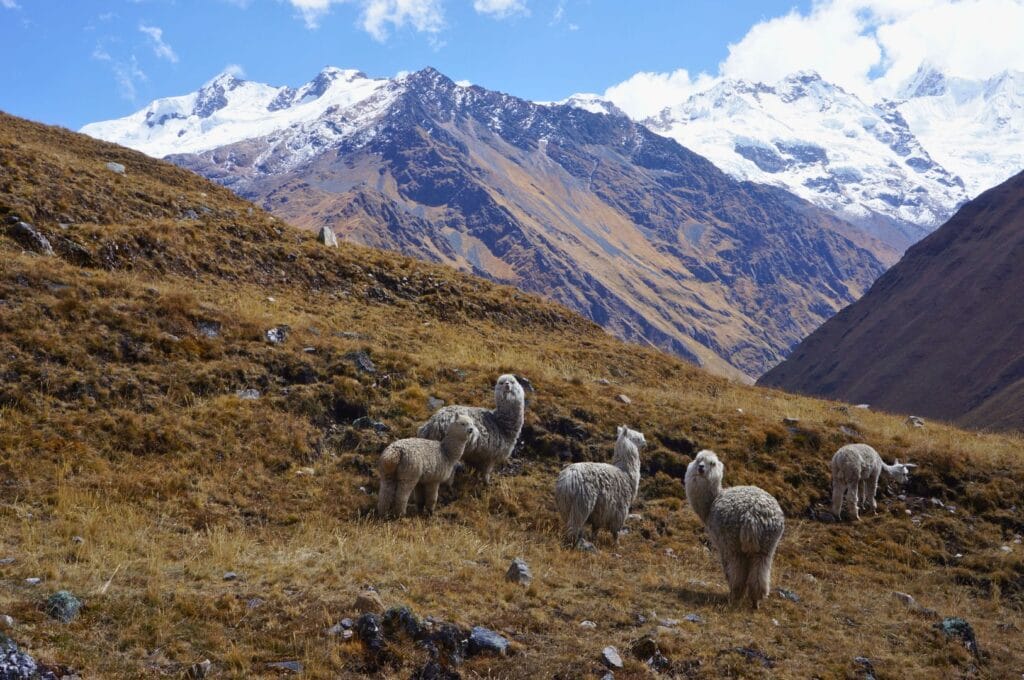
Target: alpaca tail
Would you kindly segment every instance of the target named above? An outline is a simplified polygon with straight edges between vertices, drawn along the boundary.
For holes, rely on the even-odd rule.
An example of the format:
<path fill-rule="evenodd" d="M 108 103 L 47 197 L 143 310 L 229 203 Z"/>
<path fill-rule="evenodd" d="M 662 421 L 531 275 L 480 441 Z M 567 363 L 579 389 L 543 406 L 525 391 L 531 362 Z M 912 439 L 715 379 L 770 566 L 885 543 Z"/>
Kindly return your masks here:
<path fill-rule="evenodd" d="M 576 545 L 582 537 L 584 526 L 592 510 L 592 504 L 588 502 L 584 479 L 577 471 L 567 468 L 561 472 L 556 482 L 555 491 L 556 506 L 561 517 L 567 542 L 571 545 Z"/>
<path fill-rule="evenodd" d="M 382 479 L 386 477 L 390 478 L 395 476 L 396 472 L 402 461 L 402 452 L 400 449 L 388 448 L 382 454 L 378 463 L 378 468 Z"/>
<path fill-rule="evenodd" d="M 754 608 L 758 608 L 760 602 L 768 595 L 770 588 L 772 563 L 774 555 L 770 553 L 758 553 L 749 557 L 746 588 L 748 596 Z"/>

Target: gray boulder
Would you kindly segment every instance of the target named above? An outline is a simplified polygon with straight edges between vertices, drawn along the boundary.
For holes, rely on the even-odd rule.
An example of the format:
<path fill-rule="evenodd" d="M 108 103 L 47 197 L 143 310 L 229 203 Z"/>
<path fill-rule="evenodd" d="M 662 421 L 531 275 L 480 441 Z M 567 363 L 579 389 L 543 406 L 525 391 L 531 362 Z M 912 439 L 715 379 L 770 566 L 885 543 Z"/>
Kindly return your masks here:
<path fill-rule="evenodd" d="M 18 221 L 9 227 L 8 234 L 23 246 L 35 252 L 45 255 L 50 256 L 54 255 L 53 247 L 47 237 L 30 224 L 23 221 Z"/>
<path fill-rule="evenodd" d="M 338 247 L 338 243 L 337 238 L 333 230 L 326 226 L 322 226 L 316 239 L 322 244 L 329 247 Z"/>

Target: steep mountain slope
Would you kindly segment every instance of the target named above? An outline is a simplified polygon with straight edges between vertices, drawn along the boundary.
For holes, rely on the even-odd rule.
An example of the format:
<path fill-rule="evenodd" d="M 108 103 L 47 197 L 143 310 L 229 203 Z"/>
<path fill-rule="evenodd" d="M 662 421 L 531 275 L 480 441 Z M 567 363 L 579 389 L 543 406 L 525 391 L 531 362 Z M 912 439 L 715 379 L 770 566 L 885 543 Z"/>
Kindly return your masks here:
<path fill-rule="evenodd" d="M 732 181 L 706 160 L 620 116 L 599 115 L 574 108 L 541 106 L 477 87 L 461 87 L 431 68 L 389 82 L 353 106 L 330 106 L 316 119 L 288 125 L 270 134 L 190 155 L 172 155 L 167 158 L 224 184 L 302 227 L 328 226 L 347 239 L 451 265 L 546 296 L 585 314 L 621 337 L 666 348 L 721 373 L 756 376 L 781 359 L 788 349 L 834 312 L 857 297 L 884 268 L 869 251 L 879 245 L 854 228 L 780 190 Z M 197 126 L 195 116 L 167 121 L 168 131 L 152 130 L 158 138 Z"/>
<path fill-rule="evenodd" d="M 869 666 L 878 678 L 1001 677 L 1020 670 L 1024 555 L 1016 540 L 1024 528 L 1024 472 L 1017 438 L 966 433 L 941 426 L 909 430 L 896 418 L 730 383 L 656 350 L 624 344 L 562 307 L 453 270 L 356 245 L 328 249 L 211 182 L 136 152 L 0 114 L 0 461 L 3 522 L 0 609 L 15 620 L 3 630 L 40 660 L 72 666 L 86 678 L 183 677 L 207 658 L 210 677 L 278 677 L 297 661 L 308 678 L 438 676 L 429 651 L 390 626 L 379 652 L 335 629 L 367 584 L 386 602 L 458 627 L 445 629 L 454 648 L 463 649 L 468 626 L 483 625 L 510 639 L 509 657 L 470 654 L 454 671 L 465 677 L 592 677 L 604 674 L 598 656 L 605 645 L 617 645 L 626 665 L 615 677 L 648 677 L 651 644 L 660 673 L 684 677 L 858 677 Z M 491 489 L 457 488 L 432 518 L 383 523 L 373 518 L 377 455 L 390 440 L 411 434 L 428 413 L 428 395 L 459 403 L 487 404 L 495 377 L 510 370 L 532 381 L 522 445 Z M 773 595 L 757 613 L 728 607 L 721 571 L 683 497 L 681 474 L 694 450 L 712 446 L 723 456 L 730 484 L 756 483 L 780 498 L 788 526 L 775 562 L 775 583 L 800 601 Z M 595 554 L 562 549 L 550 486 L 566 460 L 607 460 L 617 423 L 639 426 L 648 436 L 636 513 L 617 548 L 602 542 Z M 854 437 L 922 465 L 904 496 L 882 495 L 879 514 L 852 526 L 826 522 L 828 456 Z M 60 588 L 81 596 L 86 606 L 70 625 L 48 618 L 41 603 Z M 965 616 L 977 637 L 977 655 L 936 628 L 936 616 Z M 502 580 L 515 556 L 525 557 L 535 576 L 529 588 Z M 50 241 L 54 256 L 7 220 L 14 213 Z M 914 594 L 921 605 L 910 611 L 891 591 Z M 282 343 L 267 340 L 269 328 L 287 329 Z M 799 427 L 782 427 L 783 416 L 799 417 Z"/>
<path fill-rule="evenodd" d="M 967 426 L 1024 429 L 1024 294 L 1024 172 L 966 204 L 946 225 L 908 251 L 902 260 L 875 283 L 866 295 L 829 321 L 797 347 L 789 358 L 760 379 L 760 383 L 800 392 L 869 403 L 888 409 L 950 420 Z"/>

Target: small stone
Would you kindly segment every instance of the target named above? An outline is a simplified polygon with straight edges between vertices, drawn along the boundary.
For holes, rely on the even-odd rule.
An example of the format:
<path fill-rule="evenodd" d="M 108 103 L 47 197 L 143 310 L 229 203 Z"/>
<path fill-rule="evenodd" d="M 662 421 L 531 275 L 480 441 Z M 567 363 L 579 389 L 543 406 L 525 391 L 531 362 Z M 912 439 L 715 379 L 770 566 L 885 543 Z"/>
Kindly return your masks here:
<path fill-rule="evenodd" d="M 107 169 L 118 174 L 125 174 L 125 167 L 123 164 L 115 162 L 107 162 L 106 165 Z"/>
<path fill-rule="evenodd" d="M 305 353 L 309 354 L 313 354 L 317 351 L 315 347 L 310 346 L 308 347 L 304 347 L 302 351 Z"/>
<path fill-rule="evenodd" d="M 198 321 L 196 324 L 197 331 L 203 336 L 211 339 L 219 337 L 221 330 L 221 323 L 214 321 Z"/>
<path fill-rule="evenodd" d="M 469 638 L 468 654 L 473 655 L 487 652 L 506 656 L 509 644 L 507 639 L 499 634 L 486 628 L 479 626 L 475 626 L 471 631 Z"/>
<path fill-rule="evenodd" d="M 737 408 L 736 411 L 739 414 L 743 414 L 744 412 L 745 411 L 741 408 Z"/>
<path fill-rule="evenodd" d="M 261 393 L 258 389 L 251 388 L 236 391 L 236 397 L 243 400 L 257 400 L 261 398 Z"/>
<path fill-rule="evenodd" d="M 23 245 L 33 251 L 43 255 L 52 256 L 55 254 L 51 244 L 47 237 L 39 231 L 33 226 L 25 222 L 18 221 L 8 228 L 9 235 Z"/>
<path fill-rule="evenodd" d="M 212 667 L 212 663 L 208 658 L 203 661 L 192 665 L 186 673 L 186 677 L 193 680 L 199 680 L 207 677 Z"/>
<path fill-rule="evenodd" d="M 326 226 L 322 226 L 316 239 L 322 244 L 329 247 L 338 247 L 338 243 L 336 235 L 333 230 Z"/>
<path fill-rule="evenodd" d="M 315 476 L 315 469 L 311 467 L 299 467 L 295 472 L 296 476 Z"/>
<path fill-rule="evenodd" d="M 976 656 L 980 656 L 980 653 L 972 626 L 965 619 L 958 617 L 947 617 L 934 626 L 939 629 L 948 637 L 954 637 L 959 638 L 966 648 Z"/>
<path fill-rule="evenodd" d="M 189 208 L 181 213 L 181 218 L 187 220 L 198 220 L 199 216 L 196 210 Z"/>
<path fill-rule="evenodd" d="M 1005 553 L 1009 553 L 1013 551 L 1011 547 L 1007 545 L 1004 545 L 1000 547 L 1000 550 Z"/>
<path fill-rule="evenodd" d="M 612 383 L 607 379 L 605 378 L 601 378 L 594 381 L 603 386 L 608 386 Z"/>
<path fill-rule="evenodd" d="M 623 669 L 623 662 L 617 649 L 613 646 L 607 646 L 602 650 L 601 660 L 607 667 L 614 669 Z"/>
<path fill-rule="evenodd" d="M 427 405 L 428 409 L 432 412 L 436 411 L 445 405 L 445 401 L 441 399 L 432 396 L 428 396 L 427 401 Z"/>
<path fill-rule="evenodd" d="M 361 429 L 372 429 L 378 432 L 388 432 L 392 428 L 383 422 L 373 420 L 366 416 L 363 416 L 353 421 L 352 425 Z"/>
<path fill-rule="evenodd" d="M 234 581 L 238 579 L 238 574 L 233 571 L 228 571 L 223 574 L 223 581 Z"/>
<path fill-rule="evenodd" d="M 636 513 L 631 513 L 627 515 L 627 521 L 641 521 L 643 518 L 642 514 Z"/>
<path fill-rule="evenodd" d="M 79 545 L 84 544 L 85 540 L 82 536 L 77 535 L 72 537 L 72 543 L 77 544 Z"/>
<path fill-rule="evenodd" d="M 247 608 L 251 610 L 260 607 L 265 601 L 261 598 L 255 597 L 249 599 L 246 604 Z"/>
<path fill-rule="evenodd" d="M 601 680 L 614 680 L 615 676 L 614 675 L 611 671 L 607 671 L 601 678 Z"/>
<path fill-rule="evenodd" d="M 671 628 L 675 627 L 679 625 L 679 620 L 675 619 L 667 618 L 669 619 L 663 619 L 659 620 L 660 626 L 667 628 Z"/>
<path fill-rule="evenodd" d="M 369 374 L 373 374 L 377 372 L 377 370 L 370 356 L 364 351 L 348 352 L 344 357 L 344 358 L 354 364 L 358 370 L 362 371 Z"/>
<path fill-rule="evenodd" d="M 704 619 L 695 613 L 691 613 L 684 616 L 684 620 L 691 623 L 700 624 L 704 624 Z"/>
<path fill-rule="evenodd" d="M 57 619 L 63 623 L 69 623 L 77 617 L 82 607 L 82 602 L 67 590 L 62 590 L 55 593 L 48 598 L 45 607 L 46 613 L 53 618 Z"/>
<path fill-rule="evenodd" d="M 343 630 L 341 634 L 342 639 L 347 641 L 348 640 L 352 639 L 354 636 L 354 632 L 351 630 Z"/>
<path fill-rule="evenodd" d="M 785 417 L 782 422 L 787 425 L 795 425 L 800 422 L 799 418 L 791 417 Z"/>
<path fill-rule="evenodd" d="M 505 576 L 506 580 L 523 585 L 529 585 L 533 578 L 532 573 L 527 563 L 521 557 L 517 557 L 512 562 Z"/>
<path fill-rule="evenodd" d="M 620 394 L 615 398 L 622 403 L 628 405 L 632 403 L 631 398 L 624 394 Z"/>
<path fill-rule="evenodd" d="M 660 652 L 658 645 L 655 639 L 649 636 L 645 636 L 632 644 L 630 650 L 635 657 L 640 660 L 645 661 L 653 657 Z"/>
<path fill-rule="evenodd" d="M 853 407 L 855 408 L 864 410 L 868 410 L 871 406 L 868 404 L 858 404 Z"/>
<path fill-rule="evenodd" d="M 289 661 L 272 662 L 267 664 L 268 669 L 283 671 L 291 673 L 302 673 L 303 669 L 303 665 L 298 660 L 287 660 Z"/>
<path fill-rule="evenodd" d="M 265 337 L 267 341 L 273 344 L 281 344 L 285 342 L 290 331 L 290 327 L 286 325 L 281 325 L 268 329 L 265 333 Z"/>
<path fill-rule="evenodd" d="M 923 428 L 925 424 L 924 420 L 917 416 L 911 415 L 906 419 L 905 423 L 910 426 L 917 428 Z"/>
<path fill-rule="evenodd" d="M 370 652 L 378 653 L 384 649 L 385 643 L 382 626 L 379 617 L 374 613 L 370 612 L 366 612 L 359 617 L 354 626 L 353 630 Z"/>
<path fill-rule="evenodd" d="M 339 625 L 346 629 L 351 629 L 354 625 L 354 621 L 350 618 L 344 618 L 340 621 Z"/>
<path fill-rule="evenodd" d="M 598 625 L 594 622 L 589 620 L 585 620 L 579 623 L 579 627 L 587 629 L 596 629 Z"/>
<path fill-rule="evenodd" d="M 777 588 L 776 591 L 779 596 L 783 598 L 797 603 L 800 602 L 799 596 L 793 591 L 782 588 Z"/>
<path fill-rule="evenodd" d="M 582 552 L 595 553 L 597 552 L 597 548 L 593 543 L 584 539 L 580 539 L 576 546 L 576 549 Z"/>
<path fill-rule="evenodd" d="M 893 591 L 893 596 L 900 601 L 905 605 L 909 607 L 913 607 L 916 605 L 916 601 L 914 597 L 910 594 L 898 591 Z"/>
<path fill-rule="evenodd" d="M 361 613 L 374 613 L 378 614 L 383 613 L 385 608 L 381 597 L 375 590 L 366 590 L 358 595 L 353 606 L 354 610 Z"/>
<path fill-rule="evenodd" d="M 7 557 L 3 558 L 0 558 L 0 566 L 5 565 L 13 564 L 16 560 L 16 558 L 12 557 Z"/>
<path fill-rule="evenodd" d="M 25 583 L 29 585 L 37 585 L 41 583 L 43 579 L 36 577 L 30 577 L 25 579 Z"/>
<path fill-rule="evenodd" d="M 4 627 L 9 629 L 14 627 L 16 621 L 9 615 L 0 615 L 0 624 Z"/>

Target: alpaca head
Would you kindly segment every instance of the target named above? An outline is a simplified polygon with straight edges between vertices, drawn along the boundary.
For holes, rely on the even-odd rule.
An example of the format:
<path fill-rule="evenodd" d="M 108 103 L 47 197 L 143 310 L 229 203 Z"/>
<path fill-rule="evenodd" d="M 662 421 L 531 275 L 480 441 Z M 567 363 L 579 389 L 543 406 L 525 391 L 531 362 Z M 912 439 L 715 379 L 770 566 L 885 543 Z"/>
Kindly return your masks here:
<path fill-rule="evenodd" d="M 470 440 L 475 438 L 478 434 L 477 428 L 471 418 L 466 415 L 459 415 L 449 427 L 446 434 L 454 437 L 460 440 Z"/>
<path fill-rule="evenodd" d="M 620 425 L 617 430 L 617 441 L 627 441 L 631 443 L 639 450 L 643 450 L 646 445 L 646 440 L 642 432 L 630 429 L 624 425 Z"/>
<path fill-rule="evenodd" d="M 713 451 L 702 449 L 687 467 L 685 478 L 688 485 L 691 481 L 700 482 L 714 486 L 720 486 L 724 475 L 724 465 Z"/>
<path fill-rule="evenodd" d="M 910 470 L 917 466 L 914 464 L 902 463 L 896 458 L 893 465 L 889 470 L 891 477 L 899 484 L 904 484 L 908 481 Z"/>
<path fill-rule="evenodd" d="M 495 400 L 497 405 L 508 404 L 523 404 L 525 399 L 525 394 L 523 388 L 514 375 L 510 374 L 504 374 L 498 378 L 495 388 Z"/>

